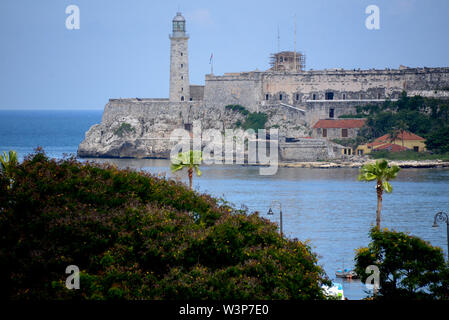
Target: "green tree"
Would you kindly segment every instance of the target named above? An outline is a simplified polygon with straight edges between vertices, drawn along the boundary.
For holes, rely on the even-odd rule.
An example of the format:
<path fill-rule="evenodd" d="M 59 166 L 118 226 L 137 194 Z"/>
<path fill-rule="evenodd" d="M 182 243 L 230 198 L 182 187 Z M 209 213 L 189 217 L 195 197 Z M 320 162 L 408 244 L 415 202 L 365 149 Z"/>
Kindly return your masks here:
<path fill-rule="evenodd" d="M 390 141 L 393 143 L 397 140 L 399 136 L 401 136 L 402 146 L 403 148 L 404 146 L 404 134 L 409 128 L 407 124 L 404 120 L 398 120 L 394 127 L 393 126 L 389 132 L 390 137 Z"/>
<path fill-rule="evenodd" d="M 0 155 L 0 169 L 9 180 L 9 184 L 8 188 L 12 187 L 13 180 L 12 175 L 12 169 L 18 164 L 18 160 L 17 153 L 14 151 L 10 150 L 7 154 L 4 150 L 2 155 Z"/>
<path fill-rule="evenodd" d="M 202 161 L 202 151 L 191 150 L 187 152 L 179 153 L 176 158 L 172 159 L 171 170 L 173 173 L 181 170 L 187 168 L 189 180 L 189 186 L 192 190 L 193 182 L 193 173 L 194 169 L 197 175 L 201 177 L 202 173 L 199 168 L 199 165 Z"/>
<path fill-rule="evenodd" d="M 59 160 L 48 158 L 42 153 L 24 159 L 13 171 L 15 180 L 14 188 L 7 190 L 8 180 L 0 171 L 0 298 L 11 300 L 78 300 L 83 299 L 182 300 L 198 299 L 221 300 L 313 300 L 325 299 L 321 285 L 331 285 L 308 243 L 279 236 L 276 224 L 255 214 L 234 209 L 224 201 L 189 190 L 185 184 L 133 169 L 121 169 L 106 163 L 80 163 L 74 158 Z M 66 289 L 64 271 L 68 265 L 77 265 L 80 269 L 80 290 Z"/>
<path fill-rule="evenodd" d="M 449 152 L 449 125 L 445 126 L 435 130 L 431 133 L 429 135 L 427 138 L 426 143 L 426 147 L 430 150 L 440 153 L 445 153 Z"/>
<path fill-rule="evenodd" d="M 364 283 L 369 275 L 365 271 L 368 266 L 375 265 L 379 268 L 379 274 L 380 288 L 374 299 L 449 299 L 449 288 L 447 285 L 449 281 L 449 271 L 448 266 L 445 262 L 442 248 L 432 247 L 429 243 L 419 238 L 404 233 L 385 230 L 380 231 L 376 228 L 372 228 L 370 232 L 370 236 L 372 240 L 368 247 L 357 249 L 355 259 L 355 270 L 360 276 Z"/>
<path fill-rule="evenodd" d="M 361 169 L 358 178 L 359 181 L 372 181 L 376 180 L 377 202 L 376 226 L 380 231 L 381 212 L 382 204 L 383 192 L 391 193 L 393 189 L 389 181 L 395 178 L 400 170 L 399 166 L 392 166 L 391 168 L 386 160 L 377 160 L 376 163 L 371 163 L 363 165 Z"/>

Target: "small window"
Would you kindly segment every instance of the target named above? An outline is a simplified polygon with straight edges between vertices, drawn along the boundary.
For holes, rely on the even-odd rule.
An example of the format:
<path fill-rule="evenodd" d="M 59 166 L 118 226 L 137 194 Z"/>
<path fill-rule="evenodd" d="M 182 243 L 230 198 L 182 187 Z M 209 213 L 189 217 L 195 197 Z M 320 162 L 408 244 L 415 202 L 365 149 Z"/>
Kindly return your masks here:
<path fill-rule="evenodd" d="M 181 92 L 183 92 L 183 88 L 181 88 Z"/>
<path fill-rule="evenodd" d="M 332 107 L 329 111 L 329 118 L 334 118 L 334 110 Z"/>
<path fill-rule="evenodd" d="M 378 93 L 377 98 L 379 101 L 381 99 L 381 95 L 382 94 Z"/>
<path fill-rule="evenodd" d="M 184 125 L 184 129 L 187 131 L 191 132 L 193 128 L 193 125 L 190 123 L 185 123 Z"/>
<path fill-rule="evenodd" d="M 347 152 L 347 149 L 344 149 L 344 153 L 346 156 Z"/>
<path fill-rule="evenodd" d="M 283 58 L 282 55 L 279 59 L 279 62 L 283 62 Z"/>
<path fill-rule="evenodd" d="M 267 94 L 266 93 L 265 100 L 269 100 L 269 94 Z"/>
<path fill-rule="evenodd" d="M 343 100 L 346 100 L 346 94 L 343 94 Z"/>
<path fill-rule="evenodd" d="M 281 94 L 280 93 L 279 99 L 282 100 L 283 99 L 283 95 Z"/>
<path fill-rule="evenodd" d="M 184 96 L 181 96 L 181 101 L 184 101 Z"/>
<path fill-rule="evenodd" d="M 185 77 L 181 76 L 181 80 L 185 79 L 183 78 Z"/>
<path fill-rule="evenodd" d="M 315 100 L 316 100 L 316 94 L 313 94 L 312 99 Z"/>
<path fill-rule="evenodd" d="M 341 133 L 343 138 L 349 137 L 348 136 L 348 129 L 342 129 L 342 132 Z"/>
<path fill-rule="evenodd" d="M 191 96 L 189 100 L 192 101 L 193 101 L 193 98 Z"/>
<path fill-rule="evenodd" d="M 322 137 L 327 137 L 327 129 L 324 129 L 323 127 L 322 132 Z"/>
<path fill-rule="evenodd" d="M 181 64 L 181 68 L 183 68 L 183 64 Z"/>
<path fill-rule="evenodd" d="M 419 152 L 419 147 L 418 146 L 414 146 L 413 148 L 414 152 Z"/>
<path fill-rule="evenodd" d="M 181 51 L 180 55 L 183 56 L 183 53 Z"/>
<path fill-rule="evenodd" d="M 296 94 L 296 101 L 300 100 L 299 99 L 299 94 Z"/>
<path fill-rule="evenodd" d="M 325 100 L 333 100 L 334 94 L 333 92 L 326 92 L 325 95 Z"/>

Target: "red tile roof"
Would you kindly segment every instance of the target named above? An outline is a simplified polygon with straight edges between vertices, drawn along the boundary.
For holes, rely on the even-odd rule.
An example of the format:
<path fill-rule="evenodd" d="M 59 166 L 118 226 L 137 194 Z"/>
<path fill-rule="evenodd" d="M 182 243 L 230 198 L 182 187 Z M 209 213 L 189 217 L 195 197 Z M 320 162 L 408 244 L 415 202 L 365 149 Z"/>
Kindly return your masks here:
<path fill-rule="evenodd" d="M 358 128 L 362 127 L 365 123 L 367 119 L 340 119 L 336 120 L 320 120 L 312 127 L 315 128 Z"/>
<path fill-rule="evenodd" d="M 385 143 L 384 141 L 374 141 L 372 142 L 367 144 L 367 146 L 371 147 L 375 147 L 381 145 Z"/>
<path fill-rule="evenodd" d="M 375 148 L 375 152 L 377 150 L 387 150 L 393 152 L 397 152 L 409 150 L 408 148 L 395 144 L 387 143 L 385 144 Z"/>
<path fill-rule="evenodd" d="M 425 139 L 417 135 L 407 131 L 403 131 L 405 132 L 402 132 L 398 135 L 397 140 L 413 140 L 424 141 Z M 375 140 L 376 141 L 386 141 L 390 142 L 391 140 L 390 135 L 388 134 L 385 135 L 380 137 Z"/>

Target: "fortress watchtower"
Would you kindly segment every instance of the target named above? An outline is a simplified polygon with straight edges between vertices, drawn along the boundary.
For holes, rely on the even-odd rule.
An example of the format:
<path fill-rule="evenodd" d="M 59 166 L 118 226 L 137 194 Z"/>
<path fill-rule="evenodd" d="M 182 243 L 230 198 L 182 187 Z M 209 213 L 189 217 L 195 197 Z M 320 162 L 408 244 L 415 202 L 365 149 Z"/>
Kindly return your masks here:
<path fill-rule="evenodd" d="M 173 25 L 172 34 L 168 35 L 171 41 L 170 62 L 170 83 L 169 100 L 175 102 L 188 101 L 190 98 L 188 55 L 188 41 L 189 37 L 186 31 L 186 21 L 179 11 L 173 19 Z"/>

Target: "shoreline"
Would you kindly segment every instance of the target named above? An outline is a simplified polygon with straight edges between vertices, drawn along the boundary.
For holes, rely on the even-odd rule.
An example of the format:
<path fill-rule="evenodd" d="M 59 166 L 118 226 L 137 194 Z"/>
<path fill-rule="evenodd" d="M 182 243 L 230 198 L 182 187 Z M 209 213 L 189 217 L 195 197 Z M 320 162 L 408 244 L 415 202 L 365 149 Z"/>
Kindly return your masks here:
<path fill-rule="evenodd" d="M 363 159 L 355 160 L 356 159 L 350 161 L 346 160 L 314 161 L 286 162 L 278 161 L 278 167 L 287 168 L 317 168 L 322 169 L 345 168 L 359 168 L 368 163 L 375 163 L 377 159 Z M 387 159 L 390 165 L 395 165 L 401 168 L 449 168 L 449 161 L 437 160 L 389 160 Z M 92 161 L 97 159 L 106 160 L 115 160 L 119 159 L 126 160 L 164 160 L 171 161 L 167 158 L 157 157 L 132 158 L 134 157 L 76 157 L 80 160 Z M 240 166 L 267 166 L 262 164 L 251 164 L 245 163 Z"/>
<path fill-rule="evenodd" d="M 300 162 L 280 162 L 278 167 L 297 168 L 321 168 L 325 169 L 330 168 L 359 168 L 366 164 L 370 163 L 374 163 L 377 161 L 374 159 L 368 159 L 370 160 L 350 161 L 322 161 Z M 419 160 L 421 161 L 413 160 L 389 160 L 389 164 L 398 166 L 401 168 L 449 168 L 449 162 L 441 160 Z"/>

